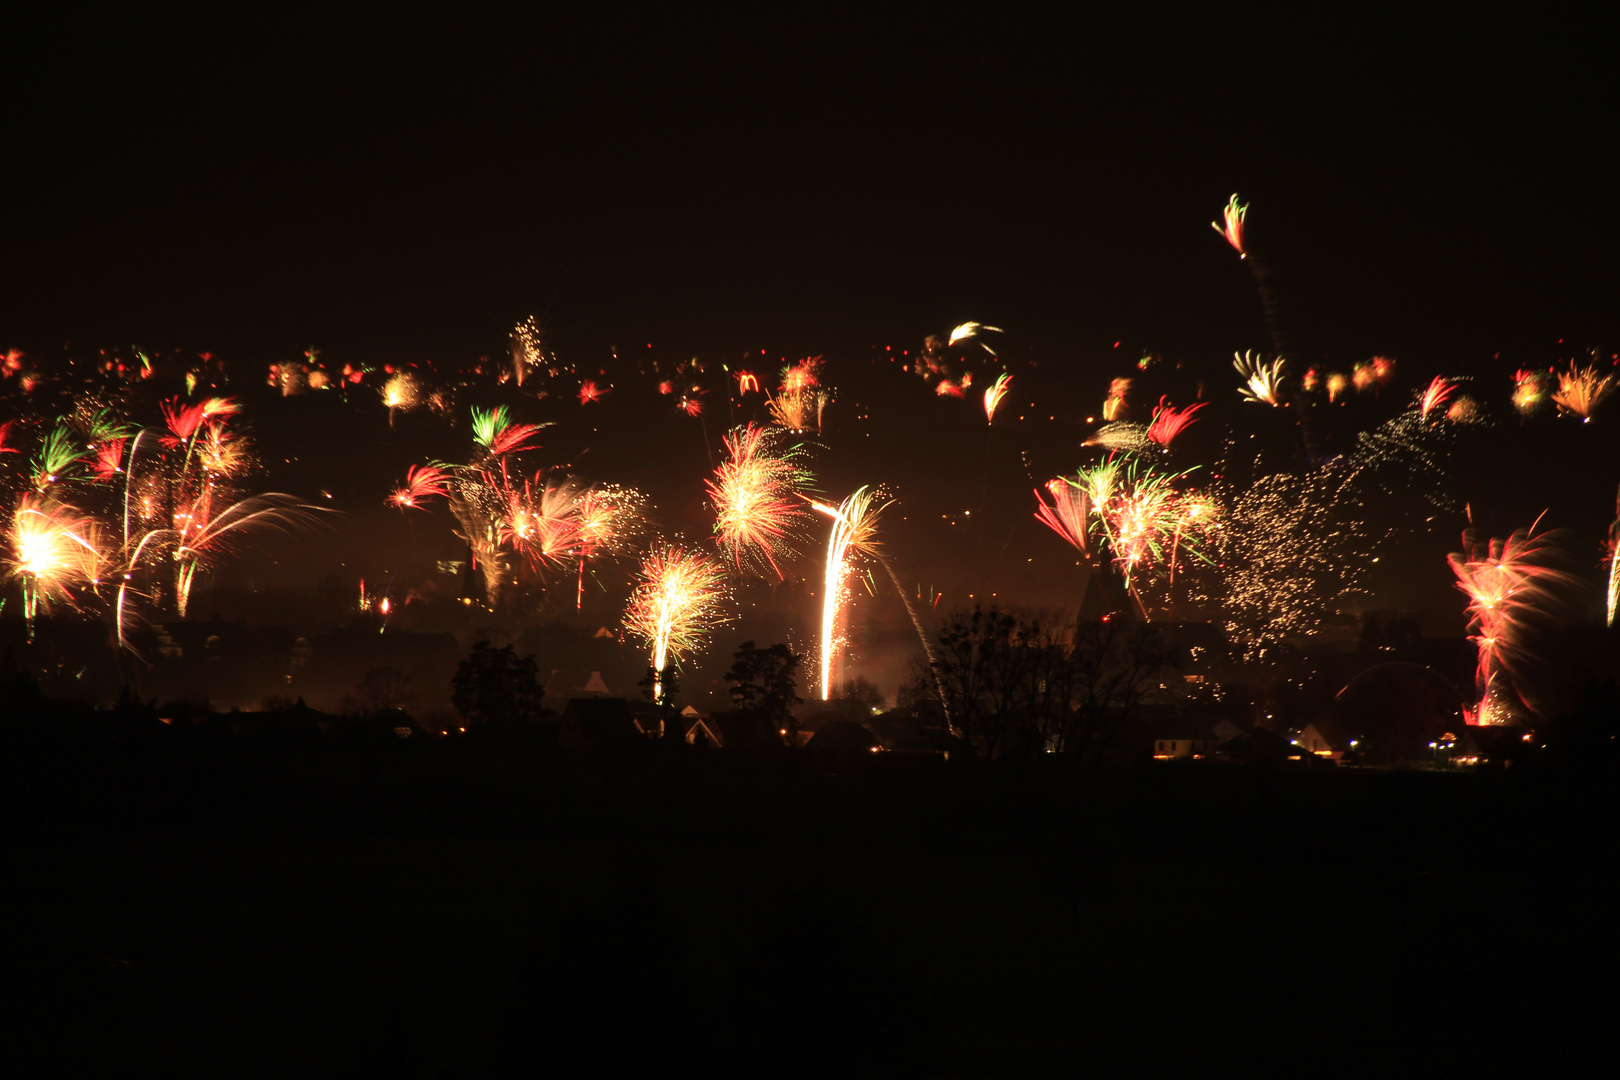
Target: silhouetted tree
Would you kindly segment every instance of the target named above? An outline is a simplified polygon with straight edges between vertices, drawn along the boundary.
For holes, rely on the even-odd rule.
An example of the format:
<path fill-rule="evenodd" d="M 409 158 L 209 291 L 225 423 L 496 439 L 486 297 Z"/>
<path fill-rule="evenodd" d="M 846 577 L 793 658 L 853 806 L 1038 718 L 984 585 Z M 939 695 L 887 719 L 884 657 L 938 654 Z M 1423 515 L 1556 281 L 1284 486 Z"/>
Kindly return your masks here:
<path fill-rule="evenodd" d="M 407 709 L 416 701 L 416 695 L 410 686 L 411 677 L 409 673 L 391 666 L 385 666 L 368 670 L 350 694 L 346 695 L 342 703 L 343 711 L 369 715 L 392 709 Z"/>
<path fill-rule="evenodd" d="M 637 685 L 642 688 L 644 697 L 666 710 L 673 710 L 674 695 L 679 692 L 678 670 L 672 665 L 660 670 L 649 666 L 644 675 Z"/>
<path fill-rule="evenodd" d="M 1072 623 L 1053 612 L 1007 612 L 977 608 L 949 615 L 940 635 L 936 664 L 938 681 L 957 727 L 988 758 L 1023 756 L 1046 748 L 1080 761 L 1088 752 L 1098 756 L 1139 707 L 1171 654 L 1155 628 L 1116 618 Z"/>
<path fill-rule="evenodd" d="M 761 716 L 780 729 L 786 729 L 790 745 L 797 738 L 799 723 L 792 713 L 792 707 L 804 701 L 797 694 L 796 671 L 804 657 L 793 653 L 786 644 L 777 644 L 764 649 L 756 648 L 754 641 L 746 641 L 734 654 L 734 663 L 723 678 L 730 684 L 730 694 L 735 708 Z"/>
<path fill-rule="evenodd" d="M 534 656 L 516 657 L 511 644 L 496 650 L 486 640 L 475 645 L 466 659 L 460 663 L 452 680 L 452 703 L 469 725 L 494 726 L 514 725 L 538 719 L 542 709 L 543 685 L 539 680 Z"/>

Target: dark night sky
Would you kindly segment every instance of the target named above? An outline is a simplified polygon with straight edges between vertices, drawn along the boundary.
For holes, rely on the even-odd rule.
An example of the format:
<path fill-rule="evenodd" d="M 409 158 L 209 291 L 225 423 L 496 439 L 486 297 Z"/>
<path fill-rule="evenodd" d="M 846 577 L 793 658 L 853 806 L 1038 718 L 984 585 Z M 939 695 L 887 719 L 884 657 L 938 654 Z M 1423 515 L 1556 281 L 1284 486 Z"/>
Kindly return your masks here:
<path fill-rule="evenodd" d="M 1250 278 L 1208 225 L 1234 190 L 1251 203 L 1250 241 L 1273 268 L 1291 352 L 1344 366 L 1377 352 L 1397 356 L 1413 384 L 1439 372 L 1480 378 L 1480 396 L 1506 400 L 1506 372 L 1620 344 L 1614 171 L 1615 83 L 1590 25 L 1322 16 L 1281 21 L 1152 12 L 1127 20 L 928 8 L 908 16 L 845 8 L 733 16 L 593 7 L 591 16 L 465 17 L 411 6 L 293 21 L 129 13 L 21 26 L 9 37 L 0 236 L 0 343 L 34 351 L 121 344 L 215 350 L 256 372 L 314 342 L 337 360 L 454 362 L 501 351 L 514 320 L 538 311 L 559 353 L 585 359 L 651 342 L 672 355 L 827 355 L 847 424 L 861 404 L 893 405 L 870 429 L 891 460 L 942 454 L 935 490 L 901 467 L 875 478 L 834 452 L 829 487 L 889 478 L 929 517 L 976 481 L 977 451 L 958 463 L 940 447 L 969 437 L 971 419 L 937 423 L 938 402 L 860 381 L 875 347 L 909 348 L 967 318 L 1007 327 L 1006 352 L 1044 365 L 1042 410 L 1077 418 L 1095 409 L 1109 378 L 1146 348 L 1225 380 L 1232 350 L 1269 344 Z M 367 477 L 352 484 L 358 508 L 422 453 L 378 438 Z M 1474 484 L 1498 492 L 1557 472 L 1540 463 L 1511 478 L 1480 465 Z M 1558 480 L 1522 499 L 1502 496 L 1503 523 L 1558 496 Z M 1036 468 L 1072 469 L 1065 433 Z M 1600 496 L 1569 515 L 1601 527 L 1609 508 Z M 1014 468 L 994 485 L 1027 502 L 1028 486 Z M 649 456 L 635 443 L 597 461 Z"/>

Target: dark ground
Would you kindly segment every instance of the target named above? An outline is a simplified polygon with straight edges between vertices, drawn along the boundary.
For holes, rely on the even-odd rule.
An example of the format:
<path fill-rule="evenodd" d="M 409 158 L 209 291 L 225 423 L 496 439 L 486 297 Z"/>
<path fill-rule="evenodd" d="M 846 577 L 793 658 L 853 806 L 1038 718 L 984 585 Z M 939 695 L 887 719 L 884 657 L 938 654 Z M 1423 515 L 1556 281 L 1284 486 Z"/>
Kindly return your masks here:
<path fill-rule="evenodd" d="M 1485 1062 L 1527 1053 L 1556 1073 L 1586 1059 L 1612 1000 L 1613 799 L 1605 782 L 1525 770 L 1472 775 L 1344 770 L 1300 774 L 1161 767 L 1090 782 L 893 755 L 841 764 L 802 756 L 650 751 L 617 760 L 468 741 L 357 744 L 187 743 L 10 741 L 3 756 L 12 986 L 24 989 L 8 1044 L 24 1075 L 128 1074 L 436 1077 L 506 1075 L 1004 1076 L 1158 1072 L 1178 1064 L 1294 1073 L 1307 1066 Z"/>

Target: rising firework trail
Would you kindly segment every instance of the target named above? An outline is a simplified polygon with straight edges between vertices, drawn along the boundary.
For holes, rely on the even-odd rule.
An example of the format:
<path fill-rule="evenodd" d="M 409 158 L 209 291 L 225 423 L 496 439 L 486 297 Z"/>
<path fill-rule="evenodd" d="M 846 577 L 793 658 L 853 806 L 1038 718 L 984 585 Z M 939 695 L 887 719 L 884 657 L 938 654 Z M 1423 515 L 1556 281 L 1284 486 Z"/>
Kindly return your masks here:
<path fill-rule="evenodd" d="M 833 523 L 829 539 L 824 577 L 822 625 L 820 639 L 821 661 L 821 699 L 830 700 L 833 683 L 839 620 L 848 596 L 848 578 L 854 557 L 877 554 L 876 525 L 881 513 L 893 500 L 872 505 L 880 493 L 863 485 L 835 508 L 821 503 L 810 504 L 818 511 L 832 517 Z"/>
<path fill-rule="evenodd" d="M 984 408 L 988 424 L 993 424 L 994 416 L 1006 395 L 1010 391 L 1012 377 L 1010 373 L 1002 373 L 984 393 Z"/>

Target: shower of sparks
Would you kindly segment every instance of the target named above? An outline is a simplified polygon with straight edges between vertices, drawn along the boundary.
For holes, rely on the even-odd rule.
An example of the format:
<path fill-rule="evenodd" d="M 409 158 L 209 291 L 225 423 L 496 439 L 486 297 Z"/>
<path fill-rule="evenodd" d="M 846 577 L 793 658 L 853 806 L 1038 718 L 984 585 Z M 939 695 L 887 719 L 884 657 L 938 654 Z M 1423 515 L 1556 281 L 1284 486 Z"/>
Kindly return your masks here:
<path fill-rule="evenodd" d="M 105 557 L 96 520 L 63 503 L 24 494 L 14 512 L 6 538 L 10 549 L 6 561 L 10 574 L 22 582 L 25 621 L 30 642 L 33 638 L 36 613 L 42 607 L 48 610 L 52 601 L 70 601 L 73 588 L 96 583 Z"/>
<path fill-rule="evenodd" d="M 1010 373 L 1002 373 L 984 393 L 984 407 L 988 423 L 993 423 L 994 416 L 1002 401 L 1010 390 L 1012 377 Z"/>
<path fill-rule="evenodd" d="M 403 510 L 409 508 L 419 508 L 422 501 L 431 497 L 450 497 L 449 485 L 450 475 L 445 467 L 430 464 L 422 466 L 412 466 L 408 469 L 405 484 L 394 490 L 387 503 Z"/>
<path fill-rule="evenodd" d="M 1618 377 L 1614 374 L 1600 375 L 1595 363 L 1583 368 L 1571 360 L 1569 371 L 1557 373 L 1559 389 L 1550 396 L 1562 412 L 1578 417 L 1584 422 L 1589 421 L 1598 405 L 1615 389 Z"/>
<path fill-rule="evenodd" d="M 802 462 L 807 452 L 803 444 L 788 444 L 788 432 L 780 427 L 765 427 L 751 423 L 731 430 L 723 439 L 726 457 L 705 486 L 716 516 L 714 532 L 717 545 L 738 571 L 762 559 L 781 581 L 786 579 L 776 556 L 796 554 L 790 542 L 801 534 L 808 517 L 802 496 L 812 486 L 812 477 Z"/>
<path fill-rule="evenodd" d="M 724 608 L 730 594 L 726 587 L 724 567 L 704 552 L 660 543 L 643 556 L 624 616 L 625 630 L 642 639 L 650 650 L 653 669 L 657 674 L 702 647 L 711 629 L 730 620 Z M 654 699 L 661 699 L 661 682 L 655 674 Z"/>
<path fill-rule="evenodd" d="M 1330 402 L 1337 402 L 1345 393 L 1351 382 L 1350 378 L 1339 372 L 1335 372 L 1328 375 L 1326 381 L 1326 390 Z M 1358 364 L 1355 370 L 1355 385 L 1359 391 L 1371 386 L 1372 382 L 1370 369 Z"/>
<path fill-rule="evenodd" d="M 407 372 L 398 372 L 386 381 L 381 390 L 382 399 L 388 410 L 390 427 L 397 411 L 409 411 L 417 407 L 421 401 L 421 389 L 415 377 Z"/>
<path fill-rule="evenodd" d="M 1101 446 L 1113 451 L 1128 453 L 1146 453 L 1153 444 L 1147 426 L 1129 421 L 1119 421 L 1105 424 L 1082 442 L 1082 446 Z"/>
<path fill-rule="evenodd" d="M 881 514 L 894 500 L 889 500 L 873 505 L 880 493 L 864 485 L 846 498 L 837 508 L 816 501 L 811 504 L 816 510 L 832 518 L 833 523 L 829 539 L 823 585 L 823 606 L 820 642 L 821 676 L 821 700 L 830 700 L 833 687 L 837 653 L 844 643 L 838 628 L 848 600 L 848 584 L 856 557 L 877 555 L 876 527 Z"/>
<path fill-rule="evenodd" d="M 1247 401 L 1279 406 L 1283 403 L 1282 384 L 1286 371 L 1286 362 L 1281 356 L 1267 362 L 1258 354 L 1247 351 L 1240 354 L 1234 352 L 1234 367 L 1247 384 L 1238 392 Z"/>
<path fill-rule="evenodd" d="M 1534 712 L 1531 682 L 1534 657 L 1531 649 L 1536 632 L 1557 620 L 1562 593 L 1579 584 L 1579 579 L 1561 568 L 1564 556 L 1560 537 L 1555 533 L 1536 534 L 1533 528 L 1516 530 L 1506 540 L 1493 538 L 1480 545 L 1470 531 L 1463 535 L 1463 551 L 1446 557 L 1457 579 L 1456 587 L 1469 598 L 1467 610 L 1471 640 L 1477 645 L 1476 688 L 1480 701 L 1476 720 L 1483 725 L 1508 721 L 1496 701 L 1497 691 L 1509 689 Z"/>
<path fill-rule="evenodd" d="M 1437 375 L 1418 396 L 1417 401 L 1421 415 L 1426 418 L 1435 410 L 1446 403 L 1456 390 L 1456 384 L 1442 376 Z"/>
<path fill-rule="evenodd" d="M 1246 258 L 1247 254 L 1244 244 L 1244 229 L 1248 205 L 1239 203 L 1237 194 L 1233 193 L 1223 213 L 1224 225 L 1219 222 L 1211 222 L 1212 228 L 1223 237 L 1242 258 Z"/>

